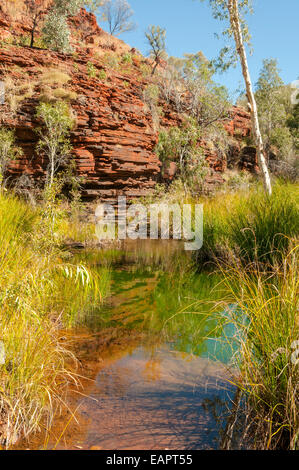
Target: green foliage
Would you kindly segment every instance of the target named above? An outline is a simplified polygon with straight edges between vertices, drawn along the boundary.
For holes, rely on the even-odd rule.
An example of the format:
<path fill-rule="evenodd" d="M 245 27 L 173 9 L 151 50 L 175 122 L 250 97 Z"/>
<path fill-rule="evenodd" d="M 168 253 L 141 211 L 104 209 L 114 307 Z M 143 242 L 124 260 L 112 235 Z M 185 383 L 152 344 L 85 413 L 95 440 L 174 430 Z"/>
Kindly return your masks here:
<path fill-rule="evenodd" d="M 238 56 L 235 44 L 233 31 L 231 25 L 227 0 L 207 0 L 212 9 L 213 17 L 216 19 L 228 23 L 222 34 L 225 38 L 228 45 L 224 46 L 221 50 L 217 59 L 213 62 L 216 68 L 221 71 L 226 71 L 229 67 L 238 65 Z M 245 18 L 247 15 L 253 12 L 253 4 L 252 0 L 238 0 L 238 8 L 242 33 L 244 41 L 247 45 L 251 46 L 250 41 L 251 37 L 248 28 Z M 204 2 L 205 0 L 199 0 Z M 218 39 L 219 35 L 217 35 Z"/>
<path fill-rule="evenodd" d="M 37 117 L 41 119 L 43 127 L 37 129 L 40 139 L 38 143 L 38 149 L 42 151 L 48 159 L 47 176 L 47 185 L 51 187 L 54 182 L 54 178 L 58 170 L 64 165 L 65 165 L 69 157 L 71 149 L 69 138 L 69 134 L 74 125 L 74 120 L 72 116 L 68 105 L 65 102 L 59 101 L 56 104 L 42 103 L 37 107 Z"/>
<path fill-rule="evenodd" d="M 273 188 L 273 194 L 270 198 L 262 192 L 261 188 L 251 189 L 250 193 L 246 190 L 217 195 L 209 200 L 203 200 L 204 206 L 204 245 L 198 254 L 198 262 L 214 259 L 226 258 L 231 251 L 231 257 L 239 259 L 242 266 L 251 263 L 265 266 L 269 263 L 281 262 L 292 245 L 292 240 L 298 239 L 299 233 L 299 222 L 298 190 L 296 185 L 277 182 Z"/>
<path fill-rule="evenodd" d="M 293 136 L 295 145 L 297 150 L 299 149 L 299 103 L 298 103 L 294 105 L 294 106 L 287 121 L 287 125 L 291 132 Z M 298 93 L 297 99 L 299 99 L 299 95 Z"/>
<path fill-rule="evenodd" d="M 281 158 L 285 159 L 292 154 L 293 148 L 293 140 L 292 135 L 288 127 L 284 126 L 280 127 L 276 127 L 271 131 L 270 140 L 271 145 L 272 145 L 278 149 L 281 156 Z"/>
<path fill-rule="evenodd" d="M 104 64 L 113 69 L 118 69 L 119 65 L 119 57 L 114 53 L 106 53 L 101 59 L 103 64 Z"/>
<path fill-rule="evenodd" d="M 87 71 L 89 78 L 97 78 L 101 80 L 101 81 L 105 81 L 107 79 L 107 75 L 104 69 L 99 70 L 95 67 L 93 63 L 89 61 L 87 64 Z"/>
<path fill-rule="evenodd" d="M 155 84 L 148 84 L 145 88 L 143 94 L 143 99 L 150 111 L 152 115 L 154 127 L 156 129 L 158 129 L 159 125 L 160 111 L 158 106 L 159 102 L 160 93 L 159 91 L 159 87 Z"/>
<path fill-rule="evenodd" d="M 246 209 L 244 209 L 243 201 L 237 206 L 235 214 L 232 218 L 230 225 L 230 234 L 232 246 L 238 247 L 242 259 L 246 262 L 253 262 L 255 261 L 263 263 L 269 262 L 272 264 L 276 261 L 281 262 L 289 248 L 290 244 L 290 238 L 299 236 L 299 215 L 298 194 L 292 191 L 293 185 L 284 185 L 276 184 L 271 199 L 261 192 L 249 196 L 246 201 Z"/>
<path fill-rule="evenodd" d="M 278 65 L 278 61 L 275 59 L 265 59 L 263 62 L 263 68 L 261 69 L 259 77 L 256 86 L 261 93 L 270 94 L 271 91 L 276 90 L 284 85 L 284 83 L 279 74 Z"/>
<path fill-rule="evenodd" d="M 98 74 L 98 78 L 102 81 L 105 81 L 107 79 L 107 75 L 105 71 L 106 70 L 101 69 Z"/>
<path fill-rule="evenodd" d="M 144 92 L 144 99 L 147 104 L 154 103 L 152 104 L 157 105 L 159 101 L 159 94 L 160 96 L 159 87 L 155 84 L 149 84 L 145 87 Z"/>
<path fill-rule="evenodd" d="M 298 296 L 299 288 L 298 267 L 298 245 L 287 254 L 282 265 L 268 266 L 268 272 L 251 265 L 245 268 L 236 261 L 223 269 L 225 287 L 229 288 L 229 294 L 222 305 L 222 309 L 227 313 L 227 322 L 233 323 L 239 334 L 239 352 L 237 363 L 238 376 L 235 377 L 236 384 L 242 392 L 241 397 L 244 404 L 240 408 L 241 413 L 235 414 L 243 421 L 245 414 L 249 424 L 244 432 L 236 426 L 236 433 L 242 432 L 240 442 L 244 445 L 243 439 L 250 444 L 250 448 L 258 450 L 295 450 L 299 448 L 298 393 L 299 369 L 293 357 L 296 353 L 296 346 L 299 335 L 298 310 L 299 301 Z M 237 309 L 231 307 L 237 305 Z"/>
<path fill-rule="evenodd" d="M 159 73 L 158 81 L 162 97 L 174 107 L 178 113 L 183 113 L 195 118 L 203 130 L 211 134 L 216 131 L 219 139 L 218 122 L 228 116 L 228 111 L 230 107 L 227 90 L 223 87 L 216 84 L 213 80 L 214 68 L 211 63 L 205 57 L 201 51 L 196 54 L 187 54 L 182 58 L 169 57 L 168 62 L 168 67 Z"/>
<path fill-rule="evenodd" d="M 53 9 L 54 9 L 63 16 L 72 16 L 76 15 L 84 4 L 84 0 L 54 0 Z"/>
<path fill-rule="evenodd" d="M 97 70 L 95 66 L 94 66 L 92 62 L 89 61 L 87 64 L 87 71 L 89 78 L 96 78 L 97 74 Z"/>
<path fill-rule="evenodd" d="M 286 159 L 291 155 L 293 146 L 293 139 L 287 124 L 288 117 L 291 110 L 291 91 L 290 87 L 285 86 L 283 81 L 280 76 L 277 64 L 277 60 L 273 59 L 263 60 L 263 67 L 260 73 L 256 86 L 256 91 L 255 95 L 258 108 L 259 118 L 261 130 L 266 150 L 269 150 L 272 145 L 277 148 L 282 159 Z"/>
<path fill-rule="evenodd" d="M 268 263 L 280 262 L 299 237 L 299 221 L 298 188 L 296 184 L 286 183 L 278 181 L 274 185 L 272 198 L 265 195 L 260 186 L 251 186 L 249 192 L 247 187 L 233 191 L 219 192 L 212 196 L 208 197 L 201 196 L 186 192 L 182 180 L 175 180 L 166 190 L 165 186 L 159 187 L 157 194 L 146 203 L 154 203 L 161 200 L 165 203 L 180 204 L 185 202 L 204 205 L 203 248 L 194 254 L 200 270 L 205 262 L 238 259 L 242 267 L 249 262 L 264 266 Z M 172 152 L 176 152 L 176 140 L 169 153 L 164 143 L 164 136 L 162 136 L 161 142 L 160 159 L 167 159 Z M 170 139 L 166 135 L 166 142 Z"/>
<path fill-rule="evenodd" d="M 35 209 L 14 197 L 0 194 L 0 311 L 1 335 L 5 350 L 5 363 L 0 365 L 0 408 L 2 419 L 8 425 L 1 426 L 0 435 L 1 443 L 8 447 L 14 443 L 17 438 L 28 437 L 42 426 L 49 429 L 56 411 L 62 404 L 65 396 L 64 391 L 70 379 L 73 384 L 77 381 L 70 371 L 70 362 L 73 358 L 60 341 L 62 327 L 84 322 L 88 315 L 98 313 L 107 292 L 109 273 L 100 272 L 100 276 L 80 262 L 71 262 L 63 261 L 64 252 L 49 243 L 45 220 L 39 208 Z M 59 240 L 59 223 L 55 229 L 58 233 L 55 238 Z"/>
<path fill-rule="evenodd" d="M 77 14 L 81 6 L 83 6 L 83 0 L 55 0 L 50 11 L 46 18 L 42 33 L 43 31 L 43 40 L 47 47 L 56 51 L 67 53 L 71 53 L 72 49 L 70 43 L 70 37 L 71 33 L 67 21 L 67 17 Z"/>
<path fill-rule="evenodd" d="M 70 43 L 70 37 L 71 33 L 67 23 L 67 17 L 63 15 L 57 10 L 52 10 L 48 15 L 45 22 L 43 29 L 43 40 L 47 47 L 53 50 L 65 53 L 71 53 L 72 49 Z"/>
<path fill-rule="evenodd" d="M 181 179 L 186 189 L 191 192 L 198 191 L 202 186 L 204 178 L 207 172 L 207 166 L 203 152 L 199 146 L 199 142 L 201 138 L 201 131 L 194 119 L 189 118 L 180 128 L 174 126 L 168 130 L 162 129 L 159 135 L 159 141 L 156 150 L 158 157 L 166 167 L 170 161 L 176 162 L 178 169 L 178 175 Z"/>
<path fill-rule="evenodd" d="M 30 46 L 30 36 L 21 35 L 18 39 L 18 44 L 21 46 Z"/>
<path fill-rule="evenodd" d="M 213 75 L 215 71 L 213 65 L 205 57 L 201 51 L 196 54 L 185 54 L 183 58 L 170 57 L 168 60 L 168 66 L 159 72 L 157 80 L 160 90 L 161 97 L 167 102 L 182 116 L 189 116 L 196 121 L 202 132 L 202 137 L 207 141 L 211 142 L 220 155 L 224 155 L 228 143 L 227 135 L 220 121 L 228 117 L 229 110 L 231 106 L 229 102 L 228 92 L 225 88 L 216 84 L 213 79 Z"/>
<path fill-rule="evenodd" d="M 23 3 L 26 10 L 26 15 L 30 20 L 30 35 L 28 44 L 31 48 L 38 44 L 35 37 L 38 28 L 48 7 L 48 2 L 45 0 L 41 0 L 37 1 L 33 0 L 27 0 Z M 41 44 L 40 38 L 38 43 Z"/>
<path fill-rule="evenodd" d="M 20 149 L 15 145 L 15 136 L 14 131 L 1 127 L 0 130 L 0 191 L 3 183 L 5 172 L 10 161 L 18 158 L 22 153 Z"/>
<path fill-rule="evenodd" d="M 128 52 L 128 53 L 123 54 L 122 59 L 123 63 L 128 64 L 132 64 L 132 54 Z"/>
<path fill-rule="evenodd" d="M 145 34 L 147 40 L 150 47 L 149 55 L 152 56 L 155 63 L 152 73 L 154 75 L 155 72 L 160 60 L 165 56 L 166 50 L 166 30 L 160 27 L 161 26 L 150 26 Z"/>
<path fill-rule="evenodd" d="M 142 75 L 144 78 L 148 78 L 151 74 L 152 73 L 152 69 L 151 66 L 146 63 L 141 63 L 140 66 L 140 70 L 142 74 Z"/>

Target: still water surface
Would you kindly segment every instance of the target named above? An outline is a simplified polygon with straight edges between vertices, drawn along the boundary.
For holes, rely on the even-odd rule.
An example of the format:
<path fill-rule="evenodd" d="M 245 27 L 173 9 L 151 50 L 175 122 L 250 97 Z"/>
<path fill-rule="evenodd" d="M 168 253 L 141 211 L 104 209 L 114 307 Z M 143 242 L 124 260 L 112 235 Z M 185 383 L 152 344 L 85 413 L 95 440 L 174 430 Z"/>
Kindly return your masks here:
<path fill-rule="evenodd" d="M 167 449 L 171 450 L 198 449 L 216 449 L 220 447 L 220 442 L 235 393 L 235 389 L 230 383 L 229 364 L 236 350 L 232 338 L 236 333 L 223 315 L 224 327 L 220 329 L 221 316 L 211 312 L 210 306 L 222 297 L 219 275 L 204 271 L 199 273 L 190 268 L 190 258 L 178 245 L 160 242 L 138 242 L 109 252 L 97 251 L 79 254 L 83 262 L 99 267 L 108 261 L 111 268 L 111 294 L 105 306 L 94 319 L 84 319 L 85 324 L 92 332 L 115 331 L 117 336 L 124 331 L 142 336 L 131 345 L 126 344 L 126 339 L 115 345 L 111 354 L 107 351 L 101 365 L 94 374 L 92 382 L 82 393 L 77 405 L 78 426 L 70 441 L 63 438 L 57 442 L 50 440 L 46 447 L 89 449 Z M 90 357 L 93 362 L 98 361 L 96 347 Z"/>

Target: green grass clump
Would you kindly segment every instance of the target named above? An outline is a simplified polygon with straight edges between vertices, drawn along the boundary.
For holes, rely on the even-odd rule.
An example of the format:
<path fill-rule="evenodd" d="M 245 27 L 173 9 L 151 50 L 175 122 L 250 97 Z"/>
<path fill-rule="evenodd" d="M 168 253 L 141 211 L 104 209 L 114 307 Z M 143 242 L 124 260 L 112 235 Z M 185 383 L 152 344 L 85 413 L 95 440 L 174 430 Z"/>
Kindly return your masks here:
<path fill-rule="evenodd" d="M 95 66 L 94 66 L 92 62 L 89 61 L 87 64 L 87 71 L 89 78 L 96 78 L 97 74 L 97 70 Z"/>
<path fill-rule="evenodd" d="M 106 81 L 107 77 L 107 75 L 104 69 L 101 69 L 98 74 L 98 78 L 102 81 Z"/>
<path fill-rule="evenodd" d="M 241 190 L 224 194 L 218 194 L 211 198 L 202 198 L 195 202 L 204 204 L 204 220 L 203 231 L 204 235 L 203 248 L 195 255 L 199 265 L 207 261 L 213 261 L 221 259 L 227 259 L 227 255 L 239 258 L 244 265 L 250 262 L 263 264 L 281 262 L 288 250 L 293 239 L 297 238 L 299 234 L 299 201 L 298 187 L 294 184 L 283 184 L 278 182 L 274 186 L 272 197 L 267 196 L 259 186 L 250 190 Z"/>
<path fill-rule="evenodd" d="M 250 443 L 255 449 L 299 449 L 299 425 L 298 402 L 299 373 L 298 362 L 299 318 L 299 296 L 298 245 L 286 255 L 281 265 L 272 266 L 272 273 L 262 271 L 250 264 L 248 269 L 241 268 L 237 263 L 228 269 L 223 270 L 226 286 L 230 291 L 230 295 L 226 302 L 226 307 L 238 304 L 239 310 L 226 309 L 232 313 L 229 321 L 234 323 L 236 327 L 240 332 L 239 363 L 240 377 L 235 379 L 245 398 L 245 412 L 248 425 L 242 427 L 247 429 Z"/>
<path fill-rule="evenodd" d="M 298 187 L 290 184 L 275 184 L 272 196 L 268 197 L 262 190 L 258 190 L 244 199 L 241 198 L 234 213 L 231 218 L 229 235 L 231 242 L 231 246 L 240 250 L 239 256 L 246 262 L 251 262 L 258 261 L 264 263 L 270 262 L 272 264 L 276 261 L 281 261 L 288 250 L 291 238 L 298 237 L 299 231 L 299 197 Z"/>
<path fill-rule="evenodd" d="M 8 447 L 21 436 L 27 437 L 42 426 L 49 426 L 55 413 L 63 399 L 63 392 L 69 380 L 75 380 L 69 370 L 70 354 L 60 341 L 60 329 L 83 323 L 89 315 L 98 313 L 108 287 L 109 271 L 97 274 L 81 263 L 66 261 L 66 254 L 48 239 L 47 220 L 43 216 L 44 212 L 43 208 L 32 208 L 15 197 L 0 194 L 0 319 L 1 327 L 0 340 L 3 344 L 5 357 L 0 366 L 0 413 L 1 417 L 0 432 L 0 442 Z M 54 230 L 60 230 L 57 223 Z M 61 239 L 58 234 L 54 239 Z"/>

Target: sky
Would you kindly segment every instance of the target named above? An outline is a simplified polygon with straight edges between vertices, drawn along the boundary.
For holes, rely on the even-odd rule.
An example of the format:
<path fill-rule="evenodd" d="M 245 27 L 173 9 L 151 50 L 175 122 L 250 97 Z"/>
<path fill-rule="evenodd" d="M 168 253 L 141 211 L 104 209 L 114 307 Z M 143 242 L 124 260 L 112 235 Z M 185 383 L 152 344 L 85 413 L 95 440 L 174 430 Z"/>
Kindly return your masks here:
<path fill-rule="evenodd" d="M 216 58 L 224 42 L 216 38 L 214 33 L 221 33 L 223 26 L 221 22 L 213 19 L 210 7 L 207 0 L 203 3 L 199 0 L 128 0 L 135 14 L 134 19 L 138 26 L 136 30 L 123 35 L 119 37 L 132 46 L 137 48 L 144 54 L 148 52 L 144 33 L 149 25 L 159 25 L 167 30 L 167 53 L 173 56 L 182 57 L 184 53 L 195 53 L 201 50 L 208 59 Z M 299 0 L 254 0 L 254 13 L 248 19 L 254 50 L 253 55 L 248 57 L 253 84 L 257 82 L 263 59 L 270 58 L 277 58 L 281 72 L 281 76 L 286 84 L 299 78 Z M 244 89 L 240 66 L 216 77 L 217 82 L 226 86 L 236 99 L 236 90 Z M 105 24 L 100 25 L 105 29 Z"/>

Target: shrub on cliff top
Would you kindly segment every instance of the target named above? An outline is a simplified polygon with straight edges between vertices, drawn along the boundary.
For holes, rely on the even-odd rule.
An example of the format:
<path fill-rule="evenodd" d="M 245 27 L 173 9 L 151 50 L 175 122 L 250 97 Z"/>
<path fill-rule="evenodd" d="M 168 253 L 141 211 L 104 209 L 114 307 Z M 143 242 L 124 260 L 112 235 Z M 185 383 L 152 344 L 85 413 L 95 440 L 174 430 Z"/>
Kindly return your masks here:
<path fill-rule="evenodd" d="M 94 66 L 92 62 L 89 61 L 87 64 L 87 71 L 89 78 L 96 78 L 97 74 L 97 70 L 95 66 Z"/>
<path fill-rule="evenodd" d="M 43 40 L 46 45 L 52 50 L 61 52 L 66 53 L 70 53 L 72 50 L 70 43 L 70 31 L 68 26 L 66 17 L 57 12 L 58 11 L 53 10 L 48 14 L 43 30 Z"/>

